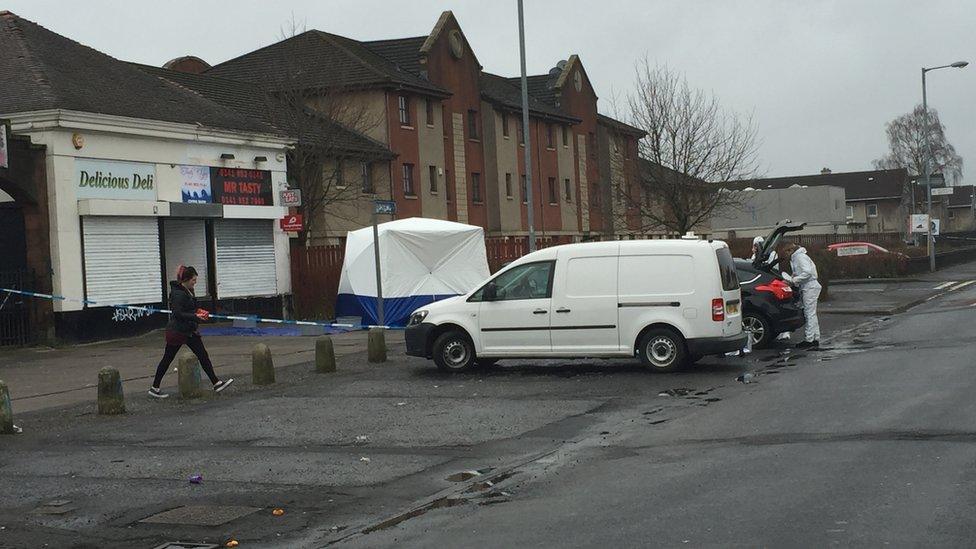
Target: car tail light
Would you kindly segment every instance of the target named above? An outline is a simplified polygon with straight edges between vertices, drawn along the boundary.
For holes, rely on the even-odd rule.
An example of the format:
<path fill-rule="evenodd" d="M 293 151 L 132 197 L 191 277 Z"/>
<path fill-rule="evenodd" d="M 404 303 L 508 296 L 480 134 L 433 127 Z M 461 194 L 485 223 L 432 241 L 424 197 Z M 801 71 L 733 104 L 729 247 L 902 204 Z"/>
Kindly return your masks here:
<path fill-rule="evenodd" d="M 717 298 L 712 300 L 712 320 L 718 322 L 725 321 L 725 306 L 723 298 Z"/>
<path fill-rule="evenodd" d="M 791 286 L 785 282 L 779 279 L 774 279 L 770 284 L 756 286 L 757 291 L 772 292 L 777 299 L 782 301 L 791 300 L 793 297 L 793 290 Z"/>

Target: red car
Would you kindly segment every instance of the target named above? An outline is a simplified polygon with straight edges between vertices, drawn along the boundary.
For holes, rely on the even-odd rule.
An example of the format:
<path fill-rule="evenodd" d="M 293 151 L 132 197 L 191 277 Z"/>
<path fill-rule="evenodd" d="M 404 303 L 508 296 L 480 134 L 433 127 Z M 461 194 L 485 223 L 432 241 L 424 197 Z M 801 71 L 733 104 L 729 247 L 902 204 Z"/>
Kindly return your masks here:
<path fill-rule="evenodd" d="M 848 256 L 872 255 L 881 254 L 890 254 L 902 257 L 908 257 L 900 252 L 893 252 L 876 244 L 865 242 L 844 242 L 828 245 L 827 250 L 832 252 L 836 252 L 839 257 Z"/>

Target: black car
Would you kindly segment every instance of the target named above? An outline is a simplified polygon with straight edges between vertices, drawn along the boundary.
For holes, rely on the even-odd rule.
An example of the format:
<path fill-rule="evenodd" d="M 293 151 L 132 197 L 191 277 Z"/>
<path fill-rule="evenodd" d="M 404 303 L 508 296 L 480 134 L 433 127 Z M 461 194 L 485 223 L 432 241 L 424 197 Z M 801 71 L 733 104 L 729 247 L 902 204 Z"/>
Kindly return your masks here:
<path fill-rule="evenodd" d="M 764 348 L 772 344 L 778 334 L 793 331 L 802 327 L 805 323 L 802 307 L 798 294 L 793 289 L 783 278 L 769 270 L 757 267 L 749 260 L 735 259 L 735 265 L 740 284 L 743 303 L 742 318 L 743 330 L 753 333 L 753 348 Z"/>
<path fill-rule="evenodd" d="M 801 231 L 806 224 L 784 220 L 778 223 L 764 243 L 763 248 L 752 260 L 736 259 L 735 265 L 741 288 L 743 304 L 742 316 L 743 330 L 752 333 L 754 348 L 762 348 L 770 346 L 779 334 L 796 330 L 802 327 L 805 323 L 800 297 L 783 277 L 780 272 L 770 265 L 770 256 L 785 235 L 791 232 Z"/>

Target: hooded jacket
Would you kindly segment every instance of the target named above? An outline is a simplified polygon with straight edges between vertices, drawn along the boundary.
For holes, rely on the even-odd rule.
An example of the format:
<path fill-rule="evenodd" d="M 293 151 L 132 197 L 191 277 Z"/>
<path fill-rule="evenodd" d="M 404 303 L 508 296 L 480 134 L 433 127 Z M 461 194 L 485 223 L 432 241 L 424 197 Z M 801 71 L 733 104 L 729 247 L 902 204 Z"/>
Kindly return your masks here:
<path fill-rule="evenodd" d="M 172 313 L 165 329 L 187 336 L 194 334 L 198 328 L 198 320 L 196 316 L 197 302 L 194 294 L 177 281 L 170 281 L 170 293 L 169 302 Z"/>
<path fill-rule="evenodd" d="M 816 266 L 812 260 L 808 255 L 805 247 L 800 247 L 793 252 L 790 259 L 792 272 L 792 282 L 801 288 L 809 284 L 818 283 L 818 274 Z"/>

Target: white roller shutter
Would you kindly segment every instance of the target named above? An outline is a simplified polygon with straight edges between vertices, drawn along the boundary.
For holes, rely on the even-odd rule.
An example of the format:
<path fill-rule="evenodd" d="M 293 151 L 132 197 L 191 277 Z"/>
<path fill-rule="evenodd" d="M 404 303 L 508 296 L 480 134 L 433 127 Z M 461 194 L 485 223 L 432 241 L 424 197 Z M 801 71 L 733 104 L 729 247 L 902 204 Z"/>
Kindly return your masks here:
<path fill-rule="evenodd" d="M 83 217 L 83 226 L 85 278 L 87 298 L 99 302 L 99 306 L 111 304 L 139 304 L 158 303 L 162 301 L 161 265 L 159 246 L 158 221 L 153 217 Z"/>
<path fill-rule="evenodd" d="M 205 221 L 198 219 L 165 219 L 163 223 L 166 270 L 167 281 L 175 279 L 176 272 L 179 265 L 193 266 L 198 274 L 198 282 L 195 288 L 195 292 L 198 297 L 208 296 L 207 247 Z"/>
<path fill-rule="evenodd" d="M 277 285 L 273 225 L 271 220 L 220 219 L 215 224 L 217 297 L 221 299 L 234 297 L 269 296 L 277 294 Z"/>

